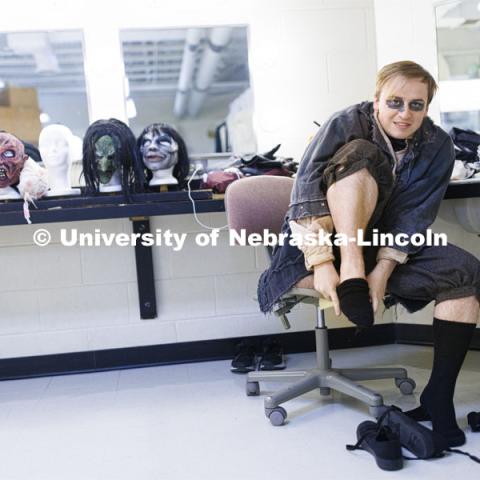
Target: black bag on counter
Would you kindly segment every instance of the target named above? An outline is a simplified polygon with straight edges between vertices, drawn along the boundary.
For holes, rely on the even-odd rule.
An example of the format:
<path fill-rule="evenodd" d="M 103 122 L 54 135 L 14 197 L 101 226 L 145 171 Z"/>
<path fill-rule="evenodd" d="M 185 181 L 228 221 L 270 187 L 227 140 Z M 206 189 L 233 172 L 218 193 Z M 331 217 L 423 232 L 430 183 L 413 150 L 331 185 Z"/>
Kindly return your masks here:
<path fill-rule="evenodd" d="M 238 158 L 232 165 L 236 167 L 246 176 L 255 175 L 265 175 L 263 174 L 277 175 L 292 176 L 297 171 L 298 165 L 292 158 L 275 156 L 281 145 L 279 144 L 266 153 L 246 154 Z"/>
<path fill-rule="evenodd" d="M 468 162 L 475 162 L 479 161 L 479 155 L 478 150 L 480 146 L 480 134 L 479 134 L 472 130 L 465 130 L 455 127 L 453 127 L 449 133 L 455 146 L 455 155 L 456 159 Z"/>

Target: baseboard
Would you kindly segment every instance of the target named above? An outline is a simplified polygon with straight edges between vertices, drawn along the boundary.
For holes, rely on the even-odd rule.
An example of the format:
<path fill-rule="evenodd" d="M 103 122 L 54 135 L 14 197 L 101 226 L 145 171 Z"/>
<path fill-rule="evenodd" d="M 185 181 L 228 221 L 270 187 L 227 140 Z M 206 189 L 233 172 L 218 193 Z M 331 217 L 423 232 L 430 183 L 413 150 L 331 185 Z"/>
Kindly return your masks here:
<path fill-rule="evenodd" d="M 200 341 L 93 351 L 4 359 L 0 359 L 0 380 L 27 378 L 56 375 L 105 371 L 111 370 L 184 363 L 219 360 L 233 358 L 236 346 L 241 338 Z M 341 349 L 395 343 L 395 324 L 382 324 L 363 331 L 357 334 L 355 328 L 341 328 L 328 330 L 330 349 Z M 268 337 L 280 340 L 284 347 L 286 353 L 310 352 L 315 350 L 315 336 L 313 331 L 269 335 Z M 255 336 L 248 339 L 259 347 L 267 336 Z"/>
<path fill-rule="evenodd" d="M 113 349 L 4 359 L 0 359 L 0 380 L 27 378 L 56 375 L 105 371 L 111 370 L 228 359 L 234 356 L 236 346 L 241 338 L 224 339 Z M 328 330 L 329 344 L 332 350 L 397 343 L 399 344 L 432 345 L 432 325 L 425 325 L 397 323 L 378 325 L 358 333 L 355 328 L 348 327 Z M 315 336 L 313 331 L 293 332 L 267 336 L 281 341 L 287 353 L 311 352 L 315 350 Z M 474 350 L 480 350 L 480 329 L 476 329 L 470 348 Z M 266 336 L 249 337 L 249 340 L 259 348 Z"/>
<path fill-rule="evenodd" d="M 426 345 L 433 345 L 433 332 L 432 325 L 423 325 L 402 323 L 394 324 L 394 332 L 395 342 L 401 344 Z M 470 347 L 471 350 L 480 350 L 480 329 L 477 328 L 474 334 Z"/>

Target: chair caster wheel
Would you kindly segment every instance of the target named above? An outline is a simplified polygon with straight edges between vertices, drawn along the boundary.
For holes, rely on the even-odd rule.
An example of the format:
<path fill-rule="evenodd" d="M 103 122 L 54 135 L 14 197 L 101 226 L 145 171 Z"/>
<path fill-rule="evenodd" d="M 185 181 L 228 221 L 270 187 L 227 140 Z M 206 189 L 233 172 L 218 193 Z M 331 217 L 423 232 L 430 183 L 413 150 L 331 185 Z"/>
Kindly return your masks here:
<path fill-rule="evenodd" d="M 259 382 L 246 382 L 246 395 L 249 396 L 257 396 L 261 393 L 260 392 Z"/>
<path fill-rule="evenodd" d="M 377 419 L 384 413 L 387 408 L 384 404 L 377 406 L 369 406 L 369 413 L 373 418 Z"/>
<path fill-rule="evenodd" d="M 279 406 L 271 409 L 265 409 L 265 413 L 268 418 L 273 426 L 282 426 L 285 422 L 286 416 L 287 418 L 287 413 L 285 409 L 283 407 Z"/>
<path fill-rule="evenodd" d="M 414 380 L 410 378 L 402 378 L 400 379 L 395 379 L 395 383 L 398 388 L 403 395 L 411 395 L 413 392 L 416 386 L 416 384 Z"/>

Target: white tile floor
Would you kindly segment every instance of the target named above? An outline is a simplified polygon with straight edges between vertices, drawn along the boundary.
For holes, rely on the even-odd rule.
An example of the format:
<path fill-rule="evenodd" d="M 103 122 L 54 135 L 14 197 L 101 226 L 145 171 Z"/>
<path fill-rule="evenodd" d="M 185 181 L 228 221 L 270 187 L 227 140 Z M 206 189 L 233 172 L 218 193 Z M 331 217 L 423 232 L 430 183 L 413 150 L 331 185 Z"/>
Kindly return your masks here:
<path fill-rule="evenodd" d="M 449 479 L 453 477 L 478 478 L 480 466 L 457 454 L 433 461 L 406 462 L 403 470 L 391 473 L 379 471 L 368 452 L 346 452 L 345 443 L 354 443 L 356 425 L 369 417 L 363 404 L 339 394 L 326 398 L 313 393 L 285 404 L 290 421 L 282 427 L 272 427 L 263 414 L 263 397 L 246 397 L 244 393 L 245 376 L 230 374 L 228 361 L 221 361 L 88 374 L 0 382 L 0 480 L 117 480 L 126 479 L 157 480 L 196 479 L 249 480 L 354 479 L 415 478 Z M 332 351 L 335 366 L 405 366 L 418 384 L 418 393 L 427 381 L 432 352 L 430 348 L 391 345 L 350 350 Z M 470 352 L 458 382 L 456 402 L 460 426 L 466 427 L 466 412 L 480 409 L 480 352 Z M 416 405 L 418 396 L 403 397 L 390 380 L 367 382 L 383 395 L 386 402 L 409 408 Z M 290 355 L 289 368 L 309 367 L 315 362 L 313 354 Z M 467 431 L 467 450 L 480 456 L 480 434 Z"/>

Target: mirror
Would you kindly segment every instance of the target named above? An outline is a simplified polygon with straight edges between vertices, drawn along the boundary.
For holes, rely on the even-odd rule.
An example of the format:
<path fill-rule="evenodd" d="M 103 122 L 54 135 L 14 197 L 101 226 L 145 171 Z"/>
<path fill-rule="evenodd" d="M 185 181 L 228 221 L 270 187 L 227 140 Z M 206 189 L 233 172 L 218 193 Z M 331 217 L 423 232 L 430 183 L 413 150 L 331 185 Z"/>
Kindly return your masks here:
<path fill-rule="evenodd" d="M 37 145 L 40 131 L 44 125 L 60 123 L 68 126 L 76 136 L 81 137 L 89 124 L 83 53 L 83 35 L 81 31 L 45 31 L 41 32 L 22 32 L 0 33 L 0 123 L 3 129 L 15 134 L 21 139 Z"/>
<path fill-rule="evenodd" d="M 137 137 L 147 125 L 160 122 L 172 125 L 185 140 L 189 154 L 212 152 L 252 152 L 257 149 L 252 124 L 253 98 L 250 87 L 250 78 L 248 64 L 248 32 L 245 26 L 204 27 L 164 30 L 121 30 L 120 34 L 125 70 L 125 97 L 129 126 Z"/>
<path fill-rule="evenodd" d="M 454 126 L 464 129 L 480 131 L 480 0 L 463 0 L 443 3 L 435 7 L 437 35 L 437 46 L 440 84 L 439 95 L 442 127 L 448 132 Z"/>

